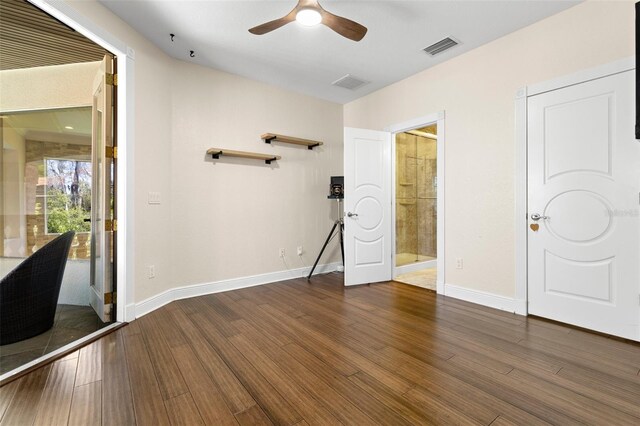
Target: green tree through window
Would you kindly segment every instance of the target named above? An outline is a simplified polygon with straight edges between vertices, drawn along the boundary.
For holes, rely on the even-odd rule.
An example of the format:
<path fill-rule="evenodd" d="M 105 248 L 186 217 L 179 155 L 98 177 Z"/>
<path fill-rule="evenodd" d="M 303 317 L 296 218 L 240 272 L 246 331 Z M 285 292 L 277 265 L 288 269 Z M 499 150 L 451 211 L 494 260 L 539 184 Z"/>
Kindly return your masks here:
<path fill-rule="evenodd" d="M 90 232 L 90 223 L 84 220 L 89 219 L 91 214 L 91 163 L 87 161 L 50 159 L 45 159 L 46 185 L 46 215 L 47 233 L 62 233 L 72 230 L 78 232 Z"/>

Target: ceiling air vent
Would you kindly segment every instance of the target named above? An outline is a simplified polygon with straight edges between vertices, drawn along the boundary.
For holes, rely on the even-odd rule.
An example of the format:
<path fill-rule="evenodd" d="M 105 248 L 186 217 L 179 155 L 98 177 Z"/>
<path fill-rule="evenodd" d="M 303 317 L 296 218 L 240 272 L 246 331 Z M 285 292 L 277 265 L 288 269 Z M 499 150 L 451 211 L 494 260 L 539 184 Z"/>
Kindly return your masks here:
<path fill-rule="evenodd" d="M 447 50 L 459 44 L 460 43 L 450 37 L 447 37 L 423 49 L 424 51 L 432 56 L 434 56 Z"/>
<path fill-rule="evenodd" d="M 360 79 L 349 74 L 346 75 L 337 80 L 332 83 L 332 85 L 344 88 L 350 90 L 355 90 L 368 83 L 367 81 Z"/>

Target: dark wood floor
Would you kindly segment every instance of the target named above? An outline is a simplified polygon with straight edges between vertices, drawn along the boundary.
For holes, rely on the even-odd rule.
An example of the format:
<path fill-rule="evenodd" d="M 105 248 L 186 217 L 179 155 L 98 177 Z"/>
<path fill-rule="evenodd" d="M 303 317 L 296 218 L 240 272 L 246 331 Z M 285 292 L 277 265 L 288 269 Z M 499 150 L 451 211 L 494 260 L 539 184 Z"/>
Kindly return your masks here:
<path fill-rule="evenodd" d="M 426 290 L 397 283 L 389 283 L 343 289 L 341 274 L 316 276 L 310 284 L 304 279 L 173 302 L 71 355 L 0 388 L 1 425 L 55 424 L 158 425 L 353 424 L 357 425 L 460 424 L 506 425 L 515 424 L 567 424 L 640 425 L 640 346 L 539 320 L 526 318 L 443 297 Z"/>

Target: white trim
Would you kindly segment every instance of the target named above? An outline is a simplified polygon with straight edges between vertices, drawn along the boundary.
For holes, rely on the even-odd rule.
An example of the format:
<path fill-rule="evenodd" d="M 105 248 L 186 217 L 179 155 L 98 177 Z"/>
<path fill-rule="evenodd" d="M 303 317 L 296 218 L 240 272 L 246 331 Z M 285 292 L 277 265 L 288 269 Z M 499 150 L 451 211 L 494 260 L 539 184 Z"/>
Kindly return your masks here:
<path fill-rule="evenodd" d="M 128 224 L 134 222 L 134 175 L 133 171 L 134 121 L 134 62 L 135 54 L 134 50 L 66 3 L 55 0 L 28 0 L 37 7 L 64 23 L 117 56 L 118 64 L 118 91 L 117 120 L 118 124 L 117 133 L 119 153 L 118 160 L 117 216 L 118 220 L 117 247 L 117 283 L 118 301 L 116 315 L 116 321 L 129 321 L 134 320 L 130 310 L 125 309 L 128 301 L 133 300 L 134 262 L 134 234 L 128 230 Z"/>
<path fill-rule="evenodd" d="M 531 85 L 527 87 L 527 96 L 532 96 L 561 88 L 586 82 L 592 80 L 627 71 L 635 69 L 635 57 L 629 57 L 591 68 L 583 70 L 557 78 L 543 82 Z"/>
<path fill-rule="evenodd" d="M 400 266 L 394 267 L 394 274 L 393 276 L 394 280 L 398 275 L 400 275 L 417 271 L 424 269 L 437 267 L 437 258 L 432 260 L 412 263 Z"/>
<path fill-rule="evenodd" d="M 527 256 L 528 220 L 527 191 L 528 173 L 527 150 L 527 87 L 521 89 L 516 93 L 515 110 L 515 180 L 514 184 L 515 194 L 515 245 L 514 249 L 515 257 L 515 298 L 527 301 L 527 270 L 528 260 Z M 528 313 L 525 305 L 525 315 Z"/>
<path fill-rule="evenodd" d="M 527 136 L 527 102 L 528 97 L 601 78 L 635 69 L 635 57 L 630 57 L 554 79 L 522 88 L 517 91 L 515 98 L 515 211 L 515 292 L 516 300 L 524 301 L 523 315 L 527 313 L 528 252 L 527 241 L 528 235 L 528 213 L 527 206 L 528 192 L 527 179 L 528 175 Z"/>
<path fill-rule="evenodd" d="M 121 323 L 112 323 L 92 333 L 74 341 L 49 353 L 43 355 L 13 370 L 7 372 L 0 376 L 0 382 L 1 382 L 42 362 L 57 356 L 62 353 L 66 352 L 67 350 L 82 346 L 86 342 L 92 339 L 97 335 L 100 335 L 112 329 L 121 325 Z"/>
<path fill-rule="evenodd" d="M 444 289 L 445 296 L 466 301 L 501 310 L 515 313 L 521 315 L 526 315 L 526 301 L 520 299 L 507 297 L 470 289 L 450 284 L 445 284 Z"/>
<path fill-rule="evenodd" d="M 423 127 L 437 122 L 444 119 L 444 111 L 442 111 L 437 113 L 433 113 L 428 115 L 416 118 L 389 126 L 383 130 L 393 133 L 398 133 Z M 440 129 L 438 129 L 438 137 L 440 132 Z"/>
<path fill-rule="evenodd" d="M 151 297 L 133 305 L 126 306 L 128 311 L 135 311 L 135 317 L 138 318 L 155 310 L 173 301 L 188 298 L 240 289 L 298 278 L 307 277 L 312 267 L 305 267 L 291 270 L 287 270 L 251 276 L 230 279 L 207 283 L 196 284 L 173 288 Z M 318 265 L 314 271 L 314 275 L 336 271 L 338 266 L 342 266 L 342 262 L 335 262 L 327 264 Z"/>
<path fill-rule="evenodd" d="M 445 248 L 446 239 L 445 232 L 445 222 L 446 218 L 445 203 L 445 192 L 446 188 L 445 173 L 446 142 L 445 112 L 441 111 L 438 115 L 437 128 L 438 133 L 437 148 L 437 176 L 438 180 L 437 197 L 437 266 L 436 289 L 437 293 L 445 294 L 445 267 L 446 263 Z"/>
<path fill-rule="evenodd" d="M 401 269 L 405 267 L 396 267 L 395 249 L 396 233 L 396 205 L 395 201 L 396 193 L 396 147 L 395 134 L 427 126 L 433 124 L 437 124 L 437 178 L 438 182 L 436 207 L 437 209 L 437 257 L 436 261 L 437 267 L 436 289 L 437 293 L 443 294 L 445 289 L 445 172 L 445 152 L 446 148 L 445 115 L 445 111 L 434 113 L 389 126 L 384 130 L 392 133 L 392 201 L 392 236 L 394 244 L 394 248 L 392 251 L 392 276 L 394 279 L 397 275 L 411 271 Z M 433 266 L 424 266 L 421 268 L 428 268 Z"/>

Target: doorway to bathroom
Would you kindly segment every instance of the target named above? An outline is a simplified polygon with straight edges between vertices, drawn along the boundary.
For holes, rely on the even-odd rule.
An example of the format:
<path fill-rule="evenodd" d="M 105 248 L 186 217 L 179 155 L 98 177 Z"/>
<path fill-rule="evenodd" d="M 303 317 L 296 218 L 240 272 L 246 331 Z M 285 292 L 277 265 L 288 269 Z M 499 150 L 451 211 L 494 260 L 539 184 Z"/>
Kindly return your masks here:
<path fill-rule="evenodd" d="M 443 174 L 439 169 L 443 164 L 440 152 L 443 140 L 439 142 L 439 121 L 443 123 L 443 116 L 441 120 L 426 123 L 411 128 L 399 130 L 394 133 L 393 141 L 394 161 L 393 210 L 395 238 L 393 280 L 437 291 L 439 282 L 441 288 L 444 284 L 443 271 L 438 272 L 438 264 L 445 264 L 438 261 L 442 247 L 442 239 L 439 230 L 443 228 L 439 222 L 439 209 L 443 208 L 441 181 Z"/>

